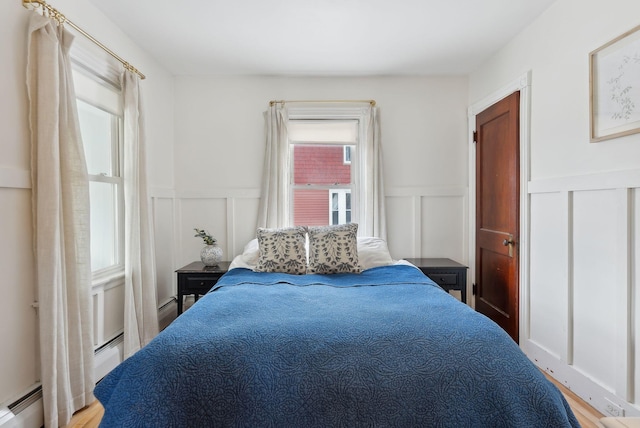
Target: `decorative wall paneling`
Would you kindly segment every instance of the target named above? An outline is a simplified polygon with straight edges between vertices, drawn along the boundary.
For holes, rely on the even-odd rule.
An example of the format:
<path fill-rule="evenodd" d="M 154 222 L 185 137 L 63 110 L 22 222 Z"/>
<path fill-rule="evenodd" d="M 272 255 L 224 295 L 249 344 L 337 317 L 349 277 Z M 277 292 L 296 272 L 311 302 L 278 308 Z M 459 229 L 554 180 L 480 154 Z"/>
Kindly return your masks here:
<path fill-rule="evenodd" d="M 175 299 L 176 291 L 175 269 L 198 259 L 203 243 L 194 237 L 193 227 L 204 228 L 214 236 L 223 250 L 225 259 L 231 259 L 242 252 L 245 244 L 255 237 L 255 231 L 260 189 L 228 189 L 175 191 L 158 189 L 152 189 L 155 229 L 159 305 L 166 305 Z M 388 188 L 386 192 L 389 249 L 395 259 L 407 257 L 448 257 L 467 264 L 468 232 L 468 197 L 466 187 L 454 187 L 429 188 L 421 187 L 400 187 Z"/>
<path fill-rule="evenodd" d="M 640 254 L 640 169 L 530 181 L 528 185 L 530 204 L 530 270 L 528 294 L 522 297 L 529 310 L 521 346 L 536 364 L 562 382 L 604 414 L 623 413 L 636 416 L 640 415 L 640 383 L 639 379 L 640 351 L 636 345 L 640 339 L 640 305 L 638 301 Z"/>
<path fill-rule="evenodd" d="M 388 241 L 391 254 L 396 259 L 408 257 L 448 257 L 464 264 L 468 264 L 468 256 L 466 250 L 468 246 L 468 196 L 467 187 L 395 187 L 386 189 Z"/>
<path fill-rule="evenodd" d="M 0 204 L 3 208 L 0 217 L 0 236 L 4 244 L 0 249 L 0 271 L 3 275 L 3 300 L 1 322 L 3 352 L 0 358 L 2 365 L 0 371 L 0 417 L 8 416 L 6 404 L 19 400 L 24 394 L 30 392 L 38 379 L 37 374 L 39 365 L 38 350 L 38 327 L 35 283 L 35 274 L 33 270 L 33 242 L 31 210 L 30 171 L 24 169 L 0 166 Z"/>

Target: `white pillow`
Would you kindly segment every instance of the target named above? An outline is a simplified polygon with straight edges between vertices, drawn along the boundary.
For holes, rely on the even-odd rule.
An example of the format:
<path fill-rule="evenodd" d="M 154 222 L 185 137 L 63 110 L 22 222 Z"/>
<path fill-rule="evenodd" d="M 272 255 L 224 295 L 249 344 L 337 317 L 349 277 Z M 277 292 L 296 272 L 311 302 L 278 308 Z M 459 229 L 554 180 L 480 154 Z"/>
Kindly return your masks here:
<path fill-rule="evenodd" d="M 380 238 L 374 237 L 358 237 L 357 240 L 358 258 L 361 269 L 364 270 L 380 266 L 384 266 L 394 264 L 394 262 L 390 255 L 386 241 Z"/>
<path fill-rule="evenodd" d="M 259 249 L 259 244 L 257 238 L 251 240 L 246 244 L 244 248 L 243 253 L 235 257 L 232 261 L 229 267 L 229 270 L 235 268 L 245 268 L 253 270 L 255 269 L 260 254 Z"/>

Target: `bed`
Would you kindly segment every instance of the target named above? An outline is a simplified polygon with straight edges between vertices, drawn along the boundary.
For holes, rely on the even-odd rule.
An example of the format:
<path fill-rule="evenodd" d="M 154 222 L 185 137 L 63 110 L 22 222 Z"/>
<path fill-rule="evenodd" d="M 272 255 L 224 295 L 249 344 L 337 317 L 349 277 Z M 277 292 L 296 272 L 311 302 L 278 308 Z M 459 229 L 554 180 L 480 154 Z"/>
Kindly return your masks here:
<path fill-rule="evenodd" d="M 527 358 L 509 336 L 494 323 L 451 296 L 413 266 L 396 262 L 364 269 L 360 273 L 296 274 L 276 272 L 258 272 L 246 267 L 236 267 L 223 276 L 213 290 L 197 302 L 140 351 L 119 365 L 96 386 L 95 394 L 105 408 L 102 426 L 207 427 L 432 427 L 580 427 L 563 396 Z"/>

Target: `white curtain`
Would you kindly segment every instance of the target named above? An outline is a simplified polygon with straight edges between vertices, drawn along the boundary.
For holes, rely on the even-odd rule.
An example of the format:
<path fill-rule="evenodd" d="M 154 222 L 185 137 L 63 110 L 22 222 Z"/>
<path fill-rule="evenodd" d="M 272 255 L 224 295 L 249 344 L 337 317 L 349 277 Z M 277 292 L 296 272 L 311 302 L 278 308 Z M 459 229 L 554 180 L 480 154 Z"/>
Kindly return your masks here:
<path fill-rule="evenodd" d="M 122 75 L 121 80 L 124 102 L 124 194 L 125 216 L 125 309 L 124 332 L 124 357 L 129 357 L 146 344 L 158 334 L 158 325 L 154 245 L 150 206 L 147 193 L 145 137 L 138 75 L 127 70 Z"/>
<path fill-rule="evenodd" d="M 362 142 L 363 146 L 358 158 L 359 164 L 359 179 L 358 183 L 359 205 L 359 236 L 375 236 L 386 240 L 387 236 L 386 225 L 386 218 L 382 158 L 381 136 L 378 107 L 371 107 L 365 117 L 365 134 Z"/>
<path fill-rule="evenodd" d="M 31 164 L 36 279 L 39 307 L 41 373 L 44 407 L 45 427 L 65 426 L 75 411 L 93 402 L 93 355 L 89 212 L 89 183 L 79 127 L 69 53 L 73 37 L 54 21 L 34 13 L 29 19 L 27 83 L 31 137 Z"/>
<path fill-rule="evenodd" d="M 289 180 L 290 172 L 289 145 L 287 133 L 287 109 L 275 102 L 265 113 L 265 136 L 266 142 L 261 194 L 258 215 L 258 227 L 278 228 L 289 225 Z"/>

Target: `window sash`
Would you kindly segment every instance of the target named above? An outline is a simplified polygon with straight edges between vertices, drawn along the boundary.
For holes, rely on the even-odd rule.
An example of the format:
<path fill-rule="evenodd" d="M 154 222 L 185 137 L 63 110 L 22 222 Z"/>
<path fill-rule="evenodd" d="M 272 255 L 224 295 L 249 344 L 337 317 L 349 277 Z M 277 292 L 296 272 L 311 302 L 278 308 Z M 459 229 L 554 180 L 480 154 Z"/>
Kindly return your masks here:
<path fill-rule="evenodd" d="M 91 222 L 92 275 L 94 285 L 107 278 L 124 273 L 124 180 L 122 175 L 123 131 L 123 115 L 120 89 L 114 85 L 108 84 L 99 76 L 93 75 L 83 68 L 74 67 L 74 83 L 78 89 L 77 96 L 79 111 L 79 119 L 84 119 L 80 109 L 87 108 L 85 113 L 92 114 L 96 121 L 93 125 L 100 130 L 96 132 L 95 138 L 107 137 L 109 142 L 101 141 L 102 147 L 92 154 L 90 145 L 91 133 L 86 131 L 87 119 L 91 120 L 91 116 L 84 116 L 85 134 L 83 140 L 89 171 Z M 109 162 L 103 162 L 99 157 L 109 157 Z M 92 155 L 97 161 L 90 166 Z M 105 120 L 110 121 L 105 127 Z"/>
<path fill-rule="evenodd" d="M 370 106 L 333 106 L 329 107 L 321 106 L 291 106 L 286 108 L 287 126 L 287 135 L 291 124 L 297 121 L 320 121 L 324 120 L 339 121 L 351 121 L 356 124 L 357 132 L 356 142 L 343 141 L 337 144 L 348 144 L 353 145 L 351 170 L 352 174 L 352 215 L 351 222 L 360 224 L 358 234 L 366 233 L 367 227 L 361 222 L 366 221 L 365 209 L 368 199 L 364 193 L 368 176 L 366 165 L 370 165 L 372 153 L 367 153 L 368 147 L 368 137 L 371 131 L 369 128 Z M 287 212 L 288 218 L 285 218 L 285 224 L 293 224 L 294 219 L 292 206 L 293 202 L 292 185 L 286 177 L 288 189 L 287 198 L 282 205 Z M 291 173 L 292 152 L 290 152 L 287 162 L 289 166 L 283 176 Z M 288 143 L 297 142 L 289 136 Z"/>
<path fill-rule="evenodd" d="M 290 170 L 289 179 L 289 217 L 293 225 L 296 220 L 296 200 L 295 196 L 296 190 L 326 190 L 330 195 L 332 191 L 340 189 L 344 192 L 349 192 L 353 199 L 354 191 L 354 164 L 346 164 L 349 169 L 349 182 L 341 183 L 334 182 L 332 183 L 295 183 L 295 147 L 310 147 L 329 147 L 338 145 L 354 147 L 350 154 L 354 160 L 356 155 L 355 145 L 352 143 L 322 143 L 315 141 L 317 139 L 310 135 L 310 141 L 289 141 Z M 331 209 L 331 198 L 326 204 L 329 211 L 328 224 L 334 224 Z M 344 149 L 340 154 L 338 160 L 341 166 L 344 167 Z M 346 220 L 344 212 L 338 217 L 342 223 L 337 224 L 343 224 Z M 348 217 L 352 218 L 352 210 Z"/>

